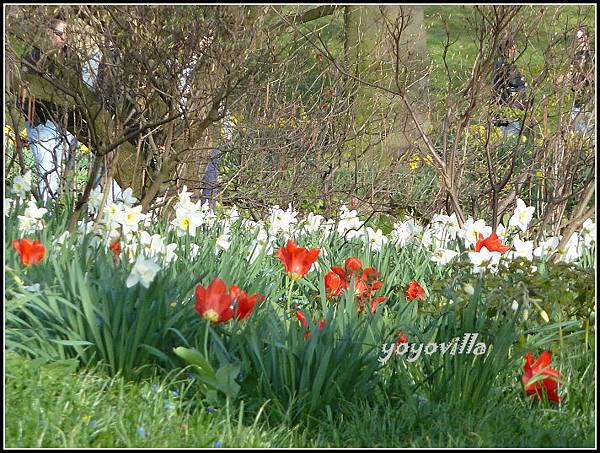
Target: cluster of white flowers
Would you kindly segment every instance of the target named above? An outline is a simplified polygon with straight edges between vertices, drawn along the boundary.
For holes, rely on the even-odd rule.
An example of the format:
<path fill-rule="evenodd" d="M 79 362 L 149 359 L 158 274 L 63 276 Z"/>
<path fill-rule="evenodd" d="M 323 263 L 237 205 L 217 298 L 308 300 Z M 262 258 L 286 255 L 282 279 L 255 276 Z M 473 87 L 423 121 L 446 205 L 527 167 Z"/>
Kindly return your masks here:
<path fill-rule="evenodd" d="M 23 215 L 18 215 L 19 225 L 19 231 L 23 234 L 28 234 L 33 233 L 44 228 L 44 222 L 43 217 L 47 212 L 47 208 L 38 208 L 36 201 L 32 196 L 28 202 Z"/>
<path fill-rule="evenodd" d="M 195 204 L 191 200 L 191 192 L 187 192 L 187 187 L 184 186 L 178 197 L 178 201 L 175 207 L 175 218 L 171 223 L 176 230 L 178 238 L 189 234 L 195 236 L 197 228 L 203 225 L 211 226 L 216 222 L 216 217 L 211 211 L 207 203 L 203 204 L 199 199 Z"/>
<path fill-rule="evenodd" d="M 29 171 L 24 175 L 18 175 L 14 177 L 11 192 L 16 195 L 20 199 L 26 199 L 27 195 L 31 190 L 32 173 Z"/>
<path fill-rule="evenodd" d="M 229 250 L 232 242 L 232 226 L 237 223 L 250 239 L 246 247 L 248 260 L 251 264 L 262 254 L 273 255 L 277 243 L 290 238 L 298 239 L 304 235 L 316 237 L 317 245 L 334 234 L 348 241 L 360 241 L 373 252 L 380 252 L 386 247 L 403 248 L 412 243 L 430 253 L 430 260 L 440 266 L 446 266 L 462 253 L 472 263 L 474 273 L 486 269 L 496 270 L 501 260 L 545 258 L 556 252 L 562 236 L 545 237 L 536 243 L 526 236 L 536 208 L 527 206 L 521 199 L 517 199 L 515 209 L 506 227 L 500 223 L 496 229 L 498 240 L 510 250 L 502 254 L 483 245 L 479 251 L 474 251 L 478 240 L 491 236 L 492 228 L 483 220 L 469 217 L 460 228 L 456 214 L 449 215 L 437 214 L 425 228 L 411 218 L 395 223 L 389 235 L 365 225 L 356 212 L 342 205 L 336 220 L 310 213 L 302 220 L 291 205 L 285 210 L 273 205 L 266 220 L 253 221 L 241 218 L 236 206 L 218 216 L 210 210 L 208 203 L 191 202 L 191 194 L 184 185 L 175 207 L 175 217 L 167 227 L 166 235 L 173 231 L 177 237 L 194 236 L 201 225 L 215 238 L 215 254 Z M 92 243 L 108 247 L 116 241 L 120 241 L 122 250 L 134 266 L 128 282 L 141 282 L 145 286 L 151 282 L 158 266 L 177 260 L 177 243 L 168 244 L 165 237 L 147 232 L 152 226 L 152 219 L 143 212 L 131 190 L 127 188 L 120 200 L 106 202 L 100 221 L 79 222 L 79 232 L 93 232 L 95 236 Z M 596 241 L 596 225 L 592 219 L 586 219 L 580 232 L 573 234 L 558 258 L 565 262 L 577 261 Z M 43 217 L 47 210 L 38 207 L 32 197 L 23 215 L 19 215 L 19 229 L 25 232 L 38 230 L 44 227 Z M 94 213 L 98 212 L 103 196 L 99 188 L 90 195 L 89 206 Z M 31 176 L 16 181 L 12 191 L 20 197 Z M 193 239 L 190 244 L 192 260 L 200 253 L 200 247 Z M 14 205 L 13 199 L 5 199 L 5 216 Z M 53 242 L 62 245 L 69 234 L 65 232 Z"/>

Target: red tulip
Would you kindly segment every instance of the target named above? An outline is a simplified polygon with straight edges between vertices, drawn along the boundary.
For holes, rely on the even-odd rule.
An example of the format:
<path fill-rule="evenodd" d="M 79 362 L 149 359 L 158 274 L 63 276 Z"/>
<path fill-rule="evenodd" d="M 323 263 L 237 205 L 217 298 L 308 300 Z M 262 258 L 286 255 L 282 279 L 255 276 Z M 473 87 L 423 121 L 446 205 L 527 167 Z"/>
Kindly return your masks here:
<path fill-rule="evenodd" d="M 522 377 L 523 388 L 527 395 L 534 395 L 534 399 L 541 399 L 542 387 L 544 388 L 547 395 L 548 400 L 556 402 L 560 400 L 557 393 L 558 387 L 558 382 L 553 378 L 560 378 L 560 373 L 556 370 L 549 367 L 552 361 L 550 352 L 545 349 L 536 360 L 529 352 L 526 355 L 526 361 L 523 368 L 524 374 Z M 538 380 L 530 384 L 527 383 L 536 375 L 549 376 L 542 380 Z"/>
<path fill-rule="evenodd" d="M 121 252 L 121 246 L 119 241 L 116 241 L 112 243 L 111 242 L 110 247 L 111 251 L 117 256 L 119 256 Z"/>
<path fill-rule="evenodd" d="M 286 247 L 281 247 L 278 252 L 278 256 L 284 265 L 286 271 L 292 280 L 298 280 L 308 273 L 311 267 L 316 260 L 319 253 L 320 253 L 320 249 L 316 248 L 309 250 L 303 247 L 298 247 L 293 240 L 288 240 Z"/>
<path fill-rule="evenodd" d="M 224 282 L 218 278 L 215 278 L 206 289 L 201 285 L 197 285 L 195 291 L 195 299 L 196 297 L 195 309 L 202 315 L 204 319 L 216 324 L 230 320 L 235 313 L 231 307 L 231 296 L 226 291 L 226 287 Z"/>
<path fill-rule="evenodd" d="M 38 263 L 42 260 L 45 255 L 46 250 L 44 245 L 40 243 L 40 241 L 36 239 L 33 242 L 24 238 L 19 240 L 13 240 L 12 242 L 13 246 L 18 253 L 20 257 L 21 261 L 23 265 L 29 265 Z"/>
<path fill-rule="evenodd" d="M 335 272 L 328 272 L 325 276 L 325 286 L 328 292 L 328 298 L 339 296 L 346 287 L 347 289 L 347 284 L 343 278 L 339 274 Z"/>
<path fill-rule="evenodd" d="M 362 270 L 362 263 L 357 257 L 349 257 L 344 264 L 344 268 L 335 266 L 331 266 L 331 272 L 327 273 L 325 277 L 325 285 L 328 290 L 328 297 L 334 297 L 340 295 L 343 290 L 347 289 L 354 278 L 354 293 L 357 299 L 357 309 L 359 312 L 363 310 L 366 302 L 370 302 L 370 308 L 372 313 L 376 312 L 377 304 L 385 301 L 385 297 L 375 297 L 374 293 L 383 286 L 383 281 L 378 281 L 379 272 L 372 267 Z"/>
<path fill-rule="evenodd" d="M 482 247 L 486 247 L 490 252 L 499 252 L 503 254 L 510 250 L 510 247 L 503 245 L 495 232 L 492 232 L 489 237 L 484 239 L 483 235 L 479 232 L 479 238 L 476 243 L 475 249 L 476 253 L 480 251 Z"/>
<path fill-rule="evenodd" d="M 362 269 L 362 263 L 358 258 L 354 257 L 350 257 L 345 261 L 344 266 L 346 270 L 346 273 L 350 273 L 351 274 Z"/>
<path fill-rule="evenodd" d="M 264 299 L 264 295 L 258 296 L 258 293 L 248 297 L 247 293 L 240 289 L 235 285 L 231 285 L 229 293 L 231 298 L 235 306 L 234 310 L 236 319 L 243 319 L 249 316 L 253 310 L 257 302 L 261 303 Z"/>
<path fill-rule="evenodd" d="M 399 332 L 398 335 L 397 341 L 395 343 L 396 346 L 398 346 L 402 343 L 406 343 L 408 342 L 408 338 L 403 332 Z"/>
<path fill-rule="evenodd" d="M 419 284 L 416 280 L 412 280 L 409 284 L 409 285 L 406 291 L 406 295 L 407 299 L 412 300 L 419 298 L 424 301 L 424 290 Z"/>

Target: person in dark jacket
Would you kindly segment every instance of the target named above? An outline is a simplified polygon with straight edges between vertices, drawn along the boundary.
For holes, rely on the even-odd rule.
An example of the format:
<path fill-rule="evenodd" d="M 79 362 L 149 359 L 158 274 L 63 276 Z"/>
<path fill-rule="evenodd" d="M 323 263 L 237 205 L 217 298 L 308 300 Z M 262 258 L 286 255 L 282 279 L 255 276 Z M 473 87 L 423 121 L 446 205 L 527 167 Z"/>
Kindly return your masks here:
<path fill-rule="evenodd" d="M 524 110 L 526 101 L 525 97 L 527 84 L 522 73 L 515 64 L 515 58 L 517 54 L 517 48 L 512 38 L 506 38 L 501 47 L 500 52 L 500 56 L 496 62 L 494 72 L 494 101 L 497 107 L 497 112 L 495 118 L 494 124 L 502 129 L 505 135 L 518 135 L 521 128 L 521 120 L 518 116 L 518 111 Z"/>

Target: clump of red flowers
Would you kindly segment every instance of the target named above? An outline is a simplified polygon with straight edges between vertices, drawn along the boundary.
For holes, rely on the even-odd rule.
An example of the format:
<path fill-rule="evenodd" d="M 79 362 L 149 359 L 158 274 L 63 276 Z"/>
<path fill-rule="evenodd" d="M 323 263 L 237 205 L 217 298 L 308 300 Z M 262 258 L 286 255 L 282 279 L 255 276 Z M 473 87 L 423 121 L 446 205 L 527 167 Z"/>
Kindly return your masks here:
<path fill-rule="evenodd" d="M 496 233 L 497 232 L 492 232 L 489 237 L 485 238 L 483 236 L 480 232 L 479 234 L 479 238 L 476 243 L 475 248 L 475 252 L 480 252 L 482 247 L 486 247 L 488 251 L 493 252 L 498 252 L 503 254 L 510 250 L 510 247 L 502 244 Z"/>
<path fill-rule="evenodd" d="M 362 270 L 362 263 L 357 257 L 349 257 L 344 264 L 344 268 L 336 266 L 332 266 L 330 271 L 325 276 L 325 286 L 327 290 L 327 297 L 331 298 L 339 296 L 342 292 L 350 287 L 352 281 L 354 284 L 354 292 L 357 302 L 357 308 L 359 312 L 365 309 L 366 305 L 370 304 L 371 312 L 376 312 L 377 304 L 385 301 L 385 296 L 376 296 L 375 292 L 383 286 L 383 281 L 379 280 L 379 273 L 373 266 Z"/>
<path fill-rule="evenodd" d="M 119 241 L 118 240 L 113 242 L 110 245 L 110 249 L 114 254 L 115 256 L 119 256 L 121 253 L 121 245 Z"/>
<path fill-rule="evenodd" d="M 398 334 L 397 341 L 396 339 L 395 346 L 397 347 L 402 343 L 406 343 L 408 342 L 408 338 L 406 334 L 403 332 L 401 330 Z"/>
<path fill-rule="evenodd" d="M 424 290 L 421 286 L 416 280 L 412 280 L 409 284 L 407 289 L 406 291 L 406 295 L 407 299 L 412 300 L 419 298 L 424 301 Z"/>
<path fill-rule="evenodd" d="M 522 377 L 522 382 L 524 390 L 527 395 L 534 395 L 534 398 L 539 400 L 542 396 L 542 392 L 546 393 L 548 400 L 553 401 L 558 403 L 560 400 L 558 396 L 558 383 L 556 378 L 560 378 L 560 373 L 556 370 L 550 367 L 552 360 L 550 352 L 545 349 L 536 360 L 528 351 L 525 358 L 525 364 L 523 368 L 524 373 Z M 533 378 L 539 376 L 548 376 L 531 383 L 530 382 Z"/>
<path fill-rule="evenodd" d="M 44 245 L 37 239 L 33 241 L 24 238 L 19 240 L 13 240 L 12 243 L 14 248 L 19 255 L 22 264 L 27 266 L 38 263 L 44 258 L 46 250 Z"/>
<path fill-rule="evenodd" d="M 302 247 L 298 247 L 294 241 L 290 239 L 287 243 L 286 247 L 281 247 L 278 251 L 278 257 L 281 260 L 288 275 L 293 280 L 299 280 L 308 272 L 316 260 L 320 252 L 319 248 L 309 249 Z"/>
<path fill-rule="evenodd" d="M 231 286 L 228 293 L 225 283 L 220 278 L 216 278 L 205 288 L 201 285 L 197 285 L 195 289 L 195 308 L 203 318 L 215 324 L 226 322 L 233 318 L 238 319 L 243 319 L 249 316 L 253 310 L 257 302 L 264 300 L 264 296 L 256 294 L 250 296 L 245 292 L 235 285 Z"/>

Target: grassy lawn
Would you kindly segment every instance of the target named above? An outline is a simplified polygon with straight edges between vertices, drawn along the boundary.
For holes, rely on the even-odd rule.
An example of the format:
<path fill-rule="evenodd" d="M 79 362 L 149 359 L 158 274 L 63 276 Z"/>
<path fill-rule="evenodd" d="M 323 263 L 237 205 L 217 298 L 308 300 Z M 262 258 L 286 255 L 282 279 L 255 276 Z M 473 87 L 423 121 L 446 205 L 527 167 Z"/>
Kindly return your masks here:
<path fill-rule="evenodd" d="M 322 417 L 291 425 L 272 413 L 269 402 L 265 402 L 259 413 L 249 413 L 242 403 L 232 407 L 206 407 L 193 397 L 192 382 L 184 373 L 154 378 L 138 383 L 126 382 L 120 377 L 110 378 L 98 369 L 74 373 L 72 365 L 66 362 L 43 365 L 17 356 L 7 357 L 6 384 L 6 407 L 10 409 L 5 420 L 6 447 L 82 448 L 123 447 L 208 448 L 217 446 L 254 448 L 287 447 L 509 447 L 592 447 L 594 443 L 594 403 L 588 395 L 594 391 L 593 351 L 584 352 L 582 348 L 570 348 L 571 359 L 564 353 L 555 359 L 579 371 L 577 381 L 570 382 L 567 402 L 559 408 L 512 395 L 501 402 L 481 402 L 487 407 L 479 414 L 454 409 L 446 403 L 431 403 L 415 397 L 406 401 L 394 401 L 380 392 L 367 402 L 353 403 L 350 396 L 337 413 L 325 413 Z"/>

